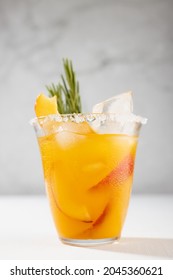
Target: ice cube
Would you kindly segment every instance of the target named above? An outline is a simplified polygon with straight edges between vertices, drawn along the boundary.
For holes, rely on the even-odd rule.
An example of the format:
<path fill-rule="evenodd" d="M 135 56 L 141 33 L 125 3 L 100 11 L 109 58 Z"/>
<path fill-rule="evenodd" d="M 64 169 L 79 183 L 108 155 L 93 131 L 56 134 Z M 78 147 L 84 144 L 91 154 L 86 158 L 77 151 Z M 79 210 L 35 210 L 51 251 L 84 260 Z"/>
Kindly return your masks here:
<path fill-rule="evenodd" d="M 56 135 L 56 138 L 61 148 L 62 148 L 66 149 L 78 144 L 78 141 L 80 141 L 84 139 L 87 134 L 93 133 L 93 130 L 92 130 L 87 122 L 79 123 L 72 122 L 68 121 L 69 122 L 62 122 L 59 126 L 59 128 Z"/>
<path fill-rule="evenodd" d="M 137 116 L 132 113 L 133 111 L 133 106 L 132 93 L 130 90 L 129 92 L 123 93 L 108 99 L 102 102 L 97 104 L 93 107 L 93 111 L 97 116 L 96 115 L 96 120 L 91 124 L 93 129 L 98 133 L 101 134 L 119 134 L 138 135 L 141 125 L 147 122 L 147 119 Z M 102 116 L 100 115 L 98 114 L 102 114 Z"/>
<path fill-rule="evenodd" d="M 133 112 L 133 106 L 132 93 L 130 90 L 129 92 L 123 93 L 108 99 L 100 103 L 96 104 L 93 108 L 93 113 L 114 113 L 123 115 L 125 114 L 129 114 Z"/>

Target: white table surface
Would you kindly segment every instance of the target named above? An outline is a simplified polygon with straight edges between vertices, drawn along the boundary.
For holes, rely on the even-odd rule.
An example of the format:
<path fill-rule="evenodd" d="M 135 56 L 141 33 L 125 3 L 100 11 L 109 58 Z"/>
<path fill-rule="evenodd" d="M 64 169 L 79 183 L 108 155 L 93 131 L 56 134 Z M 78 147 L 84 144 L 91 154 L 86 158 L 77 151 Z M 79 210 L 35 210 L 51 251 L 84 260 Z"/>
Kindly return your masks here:
<path fill-rule="evenodd" d="M 97 260 L 104 259 L 165 259 L 173 259 L 173 195 L 138 195 L 132 194 L 130 205 L 124 228 L 123 227 L 122 237 L 120 241 L 112 244 L 99 246 L 95 247 L 85 248 L 70 246 L 62 244 L 58 239 L 50 212 L 48 202 L 46 196 L 16 196 L 12 197 L 8 196 L 0 197 L 0 260 L 17 259 L 21 259 L 25 260 L 30 259 L 36 260 L 48 259 L 53 260 L 57 259 L 61 260 L 82 259 L 93 259 Z"/>

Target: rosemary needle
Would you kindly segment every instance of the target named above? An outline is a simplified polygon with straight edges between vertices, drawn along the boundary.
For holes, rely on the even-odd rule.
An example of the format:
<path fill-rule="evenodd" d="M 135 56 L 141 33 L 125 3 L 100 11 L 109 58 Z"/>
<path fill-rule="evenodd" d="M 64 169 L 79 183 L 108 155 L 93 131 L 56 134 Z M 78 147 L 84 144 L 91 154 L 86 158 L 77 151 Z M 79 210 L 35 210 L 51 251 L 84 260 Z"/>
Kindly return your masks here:
<path fill-rule="evenodd" d="M 79 89 L 79 83 L 76 78 L 76 75 L 73 68 L 72 61 L 67 59 L 63 59 L 63 64 L 65 75 L 65 76 L 61 75 L 61 82 L 60 82 L 56 85 L 55 86 L 52 82 L 52 85 L 46 87 L 48 91 L 50 96 L 57 96 L 57 102 L 58 110 L 60 114 L 79 113 L 82 111 L 80 94 Z"/>

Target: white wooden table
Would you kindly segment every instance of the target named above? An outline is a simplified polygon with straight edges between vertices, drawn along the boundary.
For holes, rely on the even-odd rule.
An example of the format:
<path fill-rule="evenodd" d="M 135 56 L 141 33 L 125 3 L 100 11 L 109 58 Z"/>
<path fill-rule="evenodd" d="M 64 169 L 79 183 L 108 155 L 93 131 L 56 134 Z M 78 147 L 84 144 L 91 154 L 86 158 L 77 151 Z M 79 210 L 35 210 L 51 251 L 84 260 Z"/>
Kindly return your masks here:
<path fill-rule="evenodd" d="M 17 259 L 21 259 L 25 260 L 30 259 L 36 260 L 48 259 L 53 260 L 57 259 L 61 260 L 82 259 L 93 259 L 97 260 L 104 259 L 104 260 L 115 259 L 173 259 L 173 195 L 138 195 L 132 194 L 130 205 L 124 228 L 122 234 L 121 240 L 117 243 L 97 247 L 85 248 L 75 247 L 61 244 L 57 236 L 51 216 L 47 199 L 45 196 L 16 196 L 12 197 L 8 196 L 0 196 L 0 260 Z"/>

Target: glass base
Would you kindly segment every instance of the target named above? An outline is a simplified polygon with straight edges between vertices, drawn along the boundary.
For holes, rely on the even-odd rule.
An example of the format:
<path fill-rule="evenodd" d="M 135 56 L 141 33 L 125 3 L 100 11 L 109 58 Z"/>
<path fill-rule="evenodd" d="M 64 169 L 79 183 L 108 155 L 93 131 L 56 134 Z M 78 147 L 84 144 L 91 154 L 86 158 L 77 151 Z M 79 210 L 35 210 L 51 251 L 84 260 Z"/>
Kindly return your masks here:
<path fill-rule="evenodd" d="M 75 239 L 65 238 L 61 238 L 59 239 L 63 242 L 62 243 L 73 246 L 86 247 L 96 246 L 100 245 L 109 244 L 119 240 L 119 237 L 114 237 L 112 238 L 96 239 Z"/>

